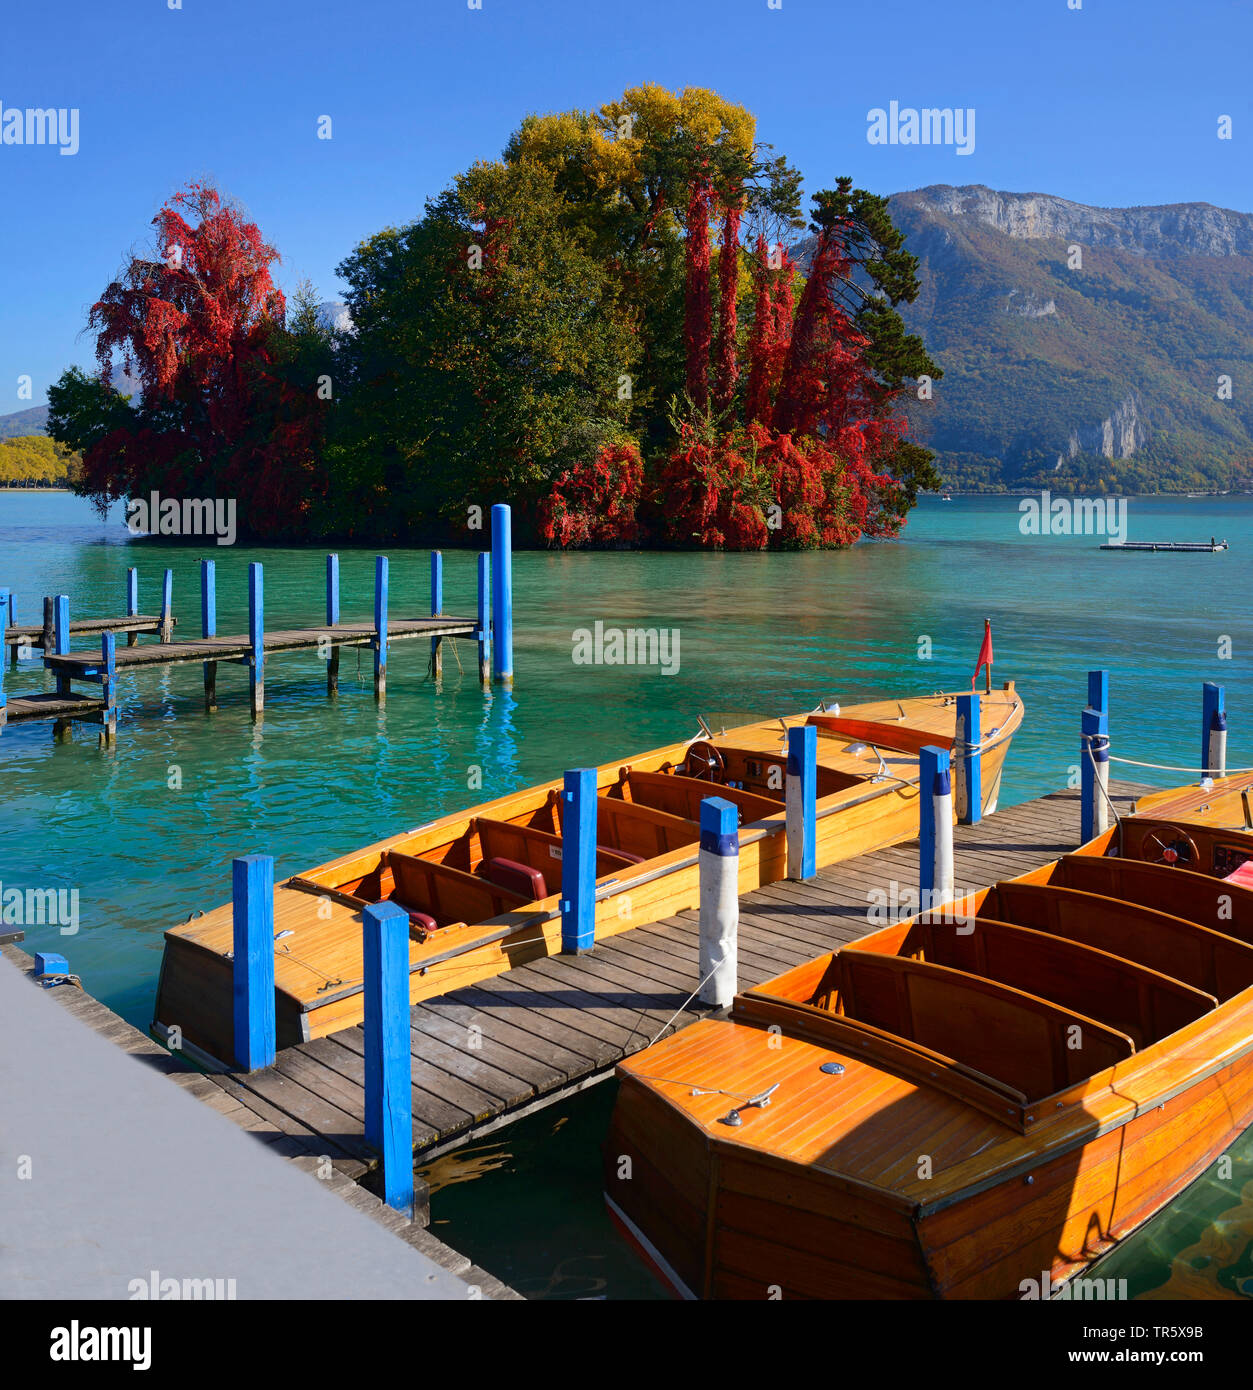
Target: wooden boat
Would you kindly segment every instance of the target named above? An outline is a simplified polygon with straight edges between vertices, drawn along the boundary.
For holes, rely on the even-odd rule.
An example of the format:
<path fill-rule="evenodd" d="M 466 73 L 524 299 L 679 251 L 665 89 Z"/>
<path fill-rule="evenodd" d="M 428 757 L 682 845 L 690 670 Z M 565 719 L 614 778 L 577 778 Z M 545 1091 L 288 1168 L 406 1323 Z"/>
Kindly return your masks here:
<path fill-rule="evenodd" d="M 1071 1277 L 1162 1208 L 1253 1122 L 1253 887 L 1253 833 L 1150 815 L 1130 817 L 1072 855 L 857 940 L 736 996 L 729 1019 L 703 1020 L 619 1065 L 620 1089 L 605 1153 L 606 1197 L 622 1229 L 677 1293 L 698 1298 L 1035 1298 Z"/>
<path fill-rule="evenodd" d="M 784 787 L 786 728 L 808 722 L 818 728 L 817 863 L 821 865 L 912 837 L 918 830 L 918 753 L 928 743 L 948 748 L 954 739 L 956 696 L 940 695 L 832 708 L 699 736 L 598 768 L 596 932 L 598 938 L 664 918 L 698 903 L 699 802 L 714 792 L 736 803 L 741 821 L 740 891 L 783 878 L 786 868 Z M 286 880 L 275 891 L 277 1041 L 280 1048 L 356 1025 L 363 1018 L 361 913 L 365 905 L 391 898 L 411 913 L 410 976 L 413 1003 L 560 950 L 561 781 L 552 781 L 422 825 Z M 167 932 L 153 1025 L 159 1037 L 177 1025 L 184 1050 L 204 1061 L 232 1055 L 232 910 L 226 904 Z M 1023 702 L 1012 684 L 980 696 L 984 806 L 994 808 L 1005 754 L 1023 716 Z"/>

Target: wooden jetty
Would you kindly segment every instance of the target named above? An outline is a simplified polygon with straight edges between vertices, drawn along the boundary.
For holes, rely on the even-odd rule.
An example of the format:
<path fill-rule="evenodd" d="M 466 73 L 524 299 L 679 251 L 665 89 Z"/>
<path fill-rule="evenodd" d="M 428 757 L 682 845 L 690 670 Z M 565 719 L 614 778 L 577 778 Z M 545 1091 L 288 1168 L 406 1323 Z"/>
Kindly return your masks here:
<path fill-rule="evenodd" d="M 0 935 L 0 1000 L 11 1026 L 39 1056 L 39 1084 L 32 1087 L 17 1058 L 0 1059 L 0 1071 L 9 1068 L 8 1124 L 42 1159 L 44 1179 L 56 1185 L 57 1201 L 32 1206 L 18 1183 L 0 1198 L 7 1258 L 0 1276 L 0 1297 L 124 1298 L 133 1275 L 230 1275 L 240 1298 L 318 1298 L 519 1299 L 519 1295 L 426 1230 L 426 1208 L 419 1202 L 416 1221 L 388 1206 L 356 1179 L 368 1176 L 367 1165 L 289 1121 L 274 1123 L 278 1111 L 223 1077 L 202 1075 L 137 1030 L 65 976 L 60 957 L 27 955 L 16 946 L 20 931 Z M 250 1135 L 295 1172 L 283 1172 L 238 1132 Z M 143 1190 L 146 1221 L 135 1222 L 135 1191 Z M 60 1104 L 47 1105 L 47 1087 L 55 1088 Z M 175 1091 L 202 1102 L 202 1114 Z M 90 1231 L 90 1258 L 84 1258 L 84 1231 Z M 350 1283 L 344 1280 L 344 1264 L 358 1271 Z M 200 1291 L 183 1297 L 234 1297 Z M 237 1127 L 216 1123 L 210 1109 Z"/>
<path fill-rule="evenodd" d="M 7 629 L 13 608 L 11 591 L 0 589 L 0 646 L 42 648 L 44 668 L 55 676 L 56 691 L 6 696 L 0 671 L 0 724 L 52 719 L 55 737 L 64 737 L 75 720 L 102 724 L 101 745 L 114 743 L 117 724 L 117 678 L 122 672 L 193 663 L 202 665 L 206 711 L 217 709 L 217 667 L 222 662 L 247 668 L 252 716 L 263 714 L 266 656 L 314 650 L 326 664 L 328 695 L 337 695 L 341 649 L 367 647 L 373 651 L 375 699 L 385 700 L 388 649 L 396 642 L 425 638 L 430 644 L 430 672 L 437 681 L 442 676 L 442 642 L 459 637 L 477 642 L 480 683 L 487 688 L 493 680 L 509 688 L 513 683 L 511 508 L 498 504 L 491 509 L 491 552 L 478 555 L 478 610 L 470 617 L 444 613 L 442 552 L 430 556 L 430 616 L 393 618 L 389 613 L 389 559 L 376 556 L 373 621 L 341 622 L 338 554 L 326 556 L 326 622 L 268 632 L 264 624 L 264 566 L 256 562 L 248 564 L 249 632 L 226 637 L 217 633 L 215 560 L 201 560 L 201 637 L 173 640 L 172 571 L 165 571 L 160 615 L 151 618 L 138 614 L 136 570 L 128 571 L 127 614 L 123 617 L 71 621 L 68 595 L 46 598 L 44 624 Z M 70 650 L 71 639 L 84 634 L 101 637 L 100 653 Z M 75 682 L 100 685 L 100 696 L 74 689 Z M 159 644 L 135 645 L 139 634 L 158 634 Z M 125 632 L 129 646 L 119 651 L 116 637 Z"/>
<path fill-rule="evenodd" d="M 602 940 L 589 954 L 550 956 L 408 1007 L 413 1152 L 419 1163 L 611 1076 L 615 1065 L 660 1037 L 711 1014 L 696 998 L 700 983 L 700 913 L 691 911 Z M 885 924 L 916 912 L 920 849 L 916 842 L 844 860 L 803 881 L 781 881 L 745 894 L 739 900 L 738 954 L 741 989 L 865 933 L 871 907 L 882 903 Z M 262 1070 L 224 1072 L 214 1079 L 283 1134 L 309 1136 L 342 1162 L 377 1163 L 377 1148 L 366 1140 L 366 1029 L 359 1026 L 284 1049 Z M 1026 871 L 1080 844 L 1080 792 L 1067 790 L 1009 808 L 953 831 L 956 882 L 970 889 Z M 1145 788 L 1114 782 L 1108 794 L 1124 807 Z"/>

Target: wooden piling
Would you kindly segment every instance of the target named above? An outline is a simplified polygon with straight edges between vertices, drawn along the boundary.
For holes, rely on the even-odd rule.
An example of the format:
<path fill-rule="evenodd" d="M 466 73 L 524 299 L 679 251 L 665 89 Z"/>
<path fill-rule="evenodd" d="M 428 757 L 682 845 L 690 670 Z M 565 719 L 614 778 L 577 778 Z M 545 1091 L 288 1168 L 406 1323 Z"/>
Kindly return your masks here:
<path fill-rule="evenodd" d="M 431 617 L 437 617 L 443 614 L 443 576 L 442 555 L 441 551 L 432 551 L 430 559 L 430 583 Z M 442 678 L 442 638 L 436 637 L 431 639 L 430 650 L 430 664 L 432 677 L 438 683 Z"/>
<path fill-rule="evenodd" d="M 920 810 L 919 867 L 920 908 L 925 911 L 933 905 L 948 901 L 953 896 L 953 825 L 950 750 L 927 744 L 919 752 L 919 806 Z"/>
<path fill-rule="evenodd" d="M 263 565 L 252 561 L 249 565 L 249 630 L 250 654 L 248 659 L 250 679 L 251 712 L 255 718 L 262 713 L 264 705 L 264 666 L 265 660 L 264 637 L 264 608 Z"/>
<path fill-rule="evenodd" d="M 276 1038 L 274 974 L 274 859 L 268 855 L 248 855 L 232 860 L 233 923 L 233 1014 L 235 1061 L 240 1068 L 249 1072 L 272 1065 L 276 1054 Z"/>
<path fill-rule="evenodd" d="M 481 551 L 477 559 L 477 610 L 475 638 L 478 651 L 479 680 L 482 688 L 489 689 L 491 681 L 490 660 L 490 554 Z"/>
<path fill-rule="evenodd" d="M 563 955 L 582 955 L 594 948 L 597 803 L 597 777 L 595 767 L 565 771 L 561 805 L 562 861 L 561 936 Z"/>
<path fill-rule="evenodd" d="M 414 1199 L 413 1166 L 413 1130 L 409 988 L 409 921 L 407 912 L 394 902 L 384 901 L 363 909 L 364 1140 L 380 1152 L 385 1203 L 409 1217 Z"/>
<path fill-rule="evenodd" d="M 1226 750 L 1227 734 L 1224 687 L 1214 682 L 1204 682 L 1203 687 L 1202 735 L 1202 756 L 1200 766 L 1204 770 L 1203 774 L 1215 778 L 1226 776 Z"/>
<path fill-rule="evenodd" d="M 711 1008 L 729 1008 L 738 988 L 739 857 L 738 812 L 734 804 L 721 797 L 704 797 L 700 804 L 699 874 L 700 878 L 699 920 L 699 956 L 700 1000 Z"/>
<path fill-rule="evenodd" d="M 808 880 L 816 874 L 816 833 L 817 729 L 812 724 L 788 728 L 787 733 L 787 756 L 785 794 L 788 879 L 795 881 Z"/>
<path fill-rule="evenodd" d="M 955 789 L 958 820 L 960 824 L 976 824 L 982 817 L 981 738 L 981 701 L 979 695 L 962 693 L 957 698 L 956 725 L 953 752 Z"/>
<path fill-rule="evenodd" d="M 201 560 L 201 614 L 202 636 L 207 639 L 216 636 L 216 587 L 215 562 L 211 560 Z M 206 712 L 217 710 L 216 687 L 217 661 L 206 661 L 203 665 L 204 698 Z"/>
<path fill-rule="evenodd" d="M 127 571 L 126 602 L 126 614 L 129 618 L 138 616 L 138 568 L 130 567 Z M 132 631 L 127 634 L 127 646 L 133 646 L 137 643 L 138 633 Z"/>
<path fill-rule="evenodd" d="M 173 636 L 172 603 L 172 589 L 173 573 L 171 568 L 164 570 L 162 590 L 162 598 L 160 618 L 160 643 L 171 643 Z"/>
<path fill-rule="evenodd" d="M 339 624 L 340 618 L 339 573 L 339 554 L 327 554 L 326 561 L 326 622 L 328 627 L 333 628 Z M 327 662 L 327 696 L 336 696 L 338 692 L 340 649 L 338 645 L 332 645 Z"/>
<path fill-rule="evenodd" d="M 388 619 L 388 556 L 376 556 L 374 623 L 375 628 L 374 647 L 374 693 L 377 701 L 384 702 L 386 695 L 386 678 Z"/>
<path fill-rule="evenodd" d="M 112 632 L 106 632 L 101 635 L 102 657 L 100 677 L 106 707 L 101 714 L 102 730 L 100 736 L 100 745 L 107 748 L 115 746 L 117 729 L 116 676 L 116 638 Z"/>
<path fill-rule="evenodd" d="M 505 504 L 493 504 L 491 511 L 492 638 L 494 679 L 508 688 L 513 684 L 512 580 L 511 557 L 511 508 Z"/>

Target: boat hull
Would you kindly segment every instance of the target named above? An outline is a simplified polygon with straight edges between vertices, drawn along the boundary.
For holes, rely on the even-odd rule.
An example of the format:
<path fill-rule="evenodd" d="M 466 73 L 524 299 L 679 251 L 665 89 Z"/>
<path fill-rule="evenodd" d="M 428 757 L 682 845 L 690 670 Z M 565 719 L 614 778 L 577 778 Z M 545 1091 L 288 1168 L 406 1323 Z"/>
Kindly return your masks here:
<path fill-rule="evenodd" d="M 932 1207 L 856 1182 L 697 1132 L 681 1111 L 624 1077 L 605 1151 L 605 1195 L 616 1223 L 676 1296 L 723 1299 L 994 1299 L 1047 1297 L 1161 1210 L 1202 1174 L 1253 1121 L 1253 1053 L 1246 1054 L 1174 1094 L 1150 1098 L 1125 1122 Z"/>

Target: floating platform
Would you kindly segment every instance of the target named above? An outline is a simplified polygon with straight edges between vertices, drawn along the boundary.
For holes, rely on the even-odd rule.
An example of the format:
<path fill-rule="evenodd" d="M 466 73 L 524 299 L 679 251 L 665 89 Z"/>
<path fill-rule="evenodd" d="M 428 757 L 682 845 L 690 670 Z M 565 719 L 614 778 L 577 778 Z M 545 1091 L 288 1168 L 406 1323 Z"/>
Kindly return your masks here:
<path fill-rule="evenodd" d="M 1215 553 L 1226 551 L 1229 547 L 1225 540 L 1221 542 L 1203 543 L 1159 542 L 1130 542 L 1101 544 L 1100 550 L 1108 551 L 1187 553 Z"/>

